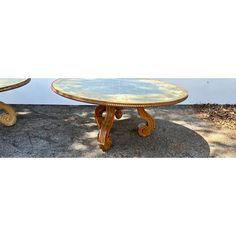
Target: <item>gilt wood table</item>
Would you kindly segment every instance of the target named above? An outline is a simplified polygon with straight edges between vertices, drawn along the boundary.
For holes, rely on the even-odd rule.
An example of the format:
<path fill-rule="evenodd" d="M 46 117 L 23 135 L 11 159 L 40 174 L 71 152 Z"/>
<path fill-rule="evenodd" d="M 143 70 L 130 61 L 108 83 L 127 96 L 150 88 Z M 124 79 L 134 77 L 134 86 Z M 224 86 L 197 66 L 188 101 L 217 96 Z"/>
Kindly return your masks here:
<path fill-rule="evenodd" d="M 0 114 L 0 124 L 2 124 L 6 126 L 13 126 L 16 122 L 17 118 L 16 117 L 16 113 L 14 109 L 10 106 L 2 102 L 0 102 L 0 110 L 3 110 L 3 113 Z M 18 88 L 23 86 L 30 82 L 30 79 L 4 79 L 0 78 L 0 92 L 2 92 Z"/>
<path fill-rule="evenodd" d="M 188 93 L 183 89 L 168 83 L 154 79 L 127 79 L 59 79 L 53 82 L 52 86 L 52 90 L 56 93 L 67 98 L 97 105 L 95 112 L 95 118 L 99 129 L 98 138 L 97 138 L 100 148 L 104 151 L 108 150 L 111 146 L 112 143 L 110 133 L 115 118 L 120 119 L 122 116 L 122 109 L 129 107 L 137 108 L 138 113 L 146 122 L 139 125 L 138 128 L 138 134 L 142 137 L 148 136 L 155 130 L 155 121 L 152 116 L 145 111 L 145 108 L 173 105 L 183 101 L 188 97 Z"/>

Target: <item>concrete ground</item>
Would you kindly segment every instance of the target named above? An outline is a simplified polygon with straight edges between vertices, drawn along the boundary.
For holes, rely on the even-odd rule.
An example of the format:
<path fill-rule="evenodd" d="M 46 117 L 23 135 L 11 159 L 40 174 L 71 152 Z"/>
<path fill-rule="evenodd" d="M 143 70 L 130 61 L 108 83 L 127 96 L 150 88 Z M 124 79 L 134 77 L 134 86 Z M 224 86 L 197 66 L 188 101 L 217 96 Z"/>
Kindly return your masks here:
<path fill-rule="evenodd" d="M 227 128 L 218 128 L 212 123 L 199 118 L 192 107 L 180 105 L 171 107 L 152 109 L 147 110 L 155 117 L 157 124 L 157 128 L 151 136 L 144 138 L 138 136 L 136 130 L 138 124 L 142 122 L 135 109 L 130 109 L 124 110 L 124 114 L 122 119 L 115 121 L 114 126 L 111 133 L 113 142 L 113 146 L 109 151 L 104 153 L 98 148 L 96 138 L 98 132 L 94 117 L 94 106 L 51 106 L 15 105 L 18 115 L 18 120 L 16 125 L 12 127 L 8 127 L 0 126 L 1 141 L 0 144 L 0 157 L 210 157 L 236 157 L 236 132 Z"/>

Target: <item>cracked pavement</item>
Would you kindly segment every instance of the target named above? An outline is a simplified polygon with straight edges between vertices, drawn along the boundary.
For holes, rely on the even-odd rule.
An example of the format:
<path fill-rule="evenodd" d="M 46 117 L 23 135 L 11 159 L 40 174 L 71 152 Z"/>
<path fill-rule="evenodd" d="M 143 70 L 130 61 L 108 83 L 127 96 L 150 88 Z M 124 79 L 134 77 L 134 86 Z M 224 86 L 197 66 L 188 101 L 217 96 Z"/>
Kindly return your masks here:
<path fill-rule="evenodd" d="M 137 125 L 142 122 L 135 109 L 124 109 L 122 119 L 115 121 L 111 133 L 113 144 L 111 149 L 104 153 L 98 147 L 96 138 L 98 131 L 94 116 L 94 106 L 64 106 L 42 105 L 13 105 L 18 113 L 18 120 L 16 125 L 12 127 L 8 127 L 0 126 L 1 139 L 0 146 L 1 151 L 0 156 L 3 157 L 236 157 L 236 134 L 235 130 L 216 127 L 213 123 L 199 118 L 193 108 L 187 105 L 180 105 L 168 107 L 148 109 L 147 111 L 154 117 L 157 123 L 157 128 L 151 136 L 144 138 L 139 137 L 137 133 Z"/>

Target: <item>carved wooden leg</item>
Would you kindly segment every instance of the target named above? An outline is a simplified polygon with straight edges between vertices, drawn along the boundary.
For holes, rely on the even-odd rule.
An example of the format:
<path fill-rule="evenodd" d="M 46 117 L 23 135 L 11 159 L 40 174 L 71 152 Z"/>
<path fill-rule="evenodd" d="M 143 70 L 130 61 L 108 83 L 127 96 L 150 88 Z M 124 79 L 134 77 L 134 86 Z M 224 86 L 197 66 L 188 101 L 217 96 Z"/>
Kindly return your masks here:
<path fill-rule="evenodd" d="M 16 122 L 16 113 L 14 109 L 10 106 L 2 102 L 0 102 L 0 109 L 4 110 L 4 113 L 0 114 L 0 124 L 2 124 L 6 126 L 13 126 Z"/>
<path fill-rule="evenodd" d="M 122 108 L 120 107 L 116 107 L 115 117 L 118 119 L 120 119 L 122 117 L 123 113 L 122 112 Z"/>
<path fill-rule="evenodd" d="M 95 119 L 99 128 L 101 128 L 101 125 L 104 119 L 103 114 L 106 110 L 106 108 L 107 107 L 103 106 L 100 105 L 96 107 L 95 112 Z"/>
<path fill-rule="evenodd" d="M 149 136 L 154 130 L 155 128 L 155 121 L 152 116 L 145 111 L 144 108 L 137 108 L 138 112 L 138 113 L 142 119 L 143 118 L 146 122 L 146 123 L 147 124 L 143 123 L 138 126 L 138 134 L 143 137 Z"/>
<path fill-rule="evenodd" d="M 99 131 L 98 138 L 98 142 L 100 147 L 103 151 L 107 151 L 111 146 L 112 142 L 111 140 L 110 131 L 113 125 L 114 118 L 116 110 L 116 108 L 114 107 L 107 106 L 106 109 L 106 115 L 102 123 L 101 122 L 101 127 Z"/>

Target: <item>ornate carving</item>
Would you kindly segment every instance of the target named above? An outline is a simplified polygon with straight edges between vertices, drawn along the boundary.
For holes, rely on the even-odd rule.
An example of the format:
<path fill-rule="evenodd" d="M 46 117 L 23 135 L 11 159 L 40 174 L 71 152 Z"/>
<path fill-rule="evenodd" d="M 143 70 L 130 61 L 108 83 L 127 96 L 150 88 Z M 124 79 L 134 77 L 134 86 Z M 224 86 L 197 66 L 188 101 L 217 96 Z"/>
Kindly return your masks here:
<path fill-rule="evenodd" d="M 118 107 L 116 107 L 115 117 L 118 119 L 120 119 L 122 117 L 123 113 L 122 112 L 122 108 Z"/>
<path fill-rule="evenodd" d="M 155 121 L 152 116 L 145 111 L 144 108 L 137 108 L 138 112 L 138 113 L 142 119 L 143 118 L 146 122 L 146 123 L 147 124 L 143 123 L 138 126 L 138 133 L 141 137 L 145 137 L 148 136 L 154 131 L 155 127 Z"/>
<path fill-rule="evenodd" d="M 97 138 L 99 145 L 99 146 L 103 151 L 107 151 L 111 146 L 112 144 L 112 140 L 110 134 L 110 132 L 112 128 L 115 117 L 119 120 L 121 118 L 123 114 L 122 112 L 122 108 L 118 107 L 106 106 L 107 107 L 100 105 L 96 107 L 95 113 L 95 117 L 97 124 L 99 128 L 98 138 Z M 148 136 L 152 133 L 155 128 L 155 122 L 151 115 L 148 114 L 144 109 L 145 108 L 136 108 L 138 109 L 138 113 L 146 122 L 146 124 L 140 124 L 138 128 L 138 132 L 140 136 L 144 137 Z M 103 116 L 104 111 L 106 114 Z"/>
<path fill-rule="evenodd" d="M 106 108 L 106 114 L 104 119 L 101 124 L 100 122 L 101 127 L 99 131 L 98 138 L 99 147 L 104 151 L 107 151 L 111 146 L 112 142 L 110 134 L 110 131 L 113 125 L 115 113 L 117 108 L 108 106 Z"/>
<path fill-rule="evenodd" d="M 0 114 L 0 123 L 6 126 L 13 126 L 16 122 L 16 113 L 14 109 L 10 106 L 2 102 L 0 102 L 0 109 L 4 110 L 4 113 Z"/>
<path fill-rule="evenodd" d="M 103 114 L 106 110 L 106 108 L 107 107 L 100 105 L 96 107 L 95 112 L 95 119 L 97 124 L 100 129 L 102 124 L 102 123 L 104 119 Z"/>

